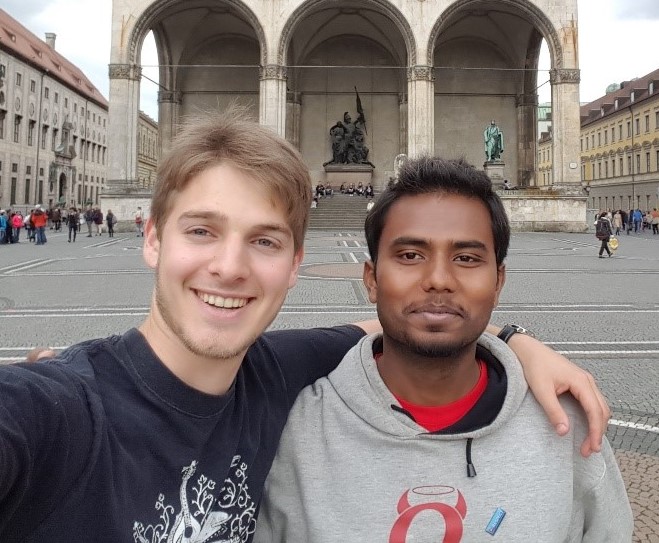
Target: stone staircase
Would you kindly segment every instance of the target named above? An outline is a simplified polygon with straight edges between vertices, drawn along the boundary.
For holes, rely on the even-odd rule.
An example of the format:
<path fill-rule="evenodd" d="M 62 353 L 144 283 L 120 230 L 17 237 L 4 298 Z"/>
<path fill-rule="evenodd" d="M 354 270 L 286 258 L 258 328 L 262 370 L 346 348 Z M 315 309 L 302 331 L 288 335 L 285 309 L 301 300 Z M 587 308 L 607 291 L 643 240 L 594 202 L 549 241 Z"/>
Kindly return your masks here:
<path fill-rule="evenodd" d="M 324 197 L 319 200 L 317 208 L 310 210 L 310 214 L 309 229 L 320 230 L 355 230 L 363 232 L 364 222 L 367 212 L 366 207 L 369 200 L 362 196 L 350 196 L 338 193 L 330 197 Z"/>

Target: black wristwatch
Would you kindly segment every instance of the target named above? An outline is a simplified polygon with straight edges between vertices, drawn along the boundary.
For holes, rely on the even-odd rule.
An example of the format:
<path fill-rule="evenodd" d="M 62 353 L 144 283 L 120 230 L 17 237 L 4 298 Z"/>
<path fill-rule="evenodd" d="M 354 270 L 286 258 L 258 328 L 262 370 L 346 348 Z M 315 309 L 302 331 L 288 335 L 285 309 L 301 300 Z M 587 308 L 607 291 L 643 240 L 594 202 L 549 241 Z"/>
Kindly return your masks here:
<path fill-rule="evenodd" d="M 513 335 L 517 333 L 527 335 L 531 337 L 535 338 L 535 334 L 531 331 L 518 325 L 514 324 L 506 324 L 496 336 L 506 343 L 507 343 Z"/>

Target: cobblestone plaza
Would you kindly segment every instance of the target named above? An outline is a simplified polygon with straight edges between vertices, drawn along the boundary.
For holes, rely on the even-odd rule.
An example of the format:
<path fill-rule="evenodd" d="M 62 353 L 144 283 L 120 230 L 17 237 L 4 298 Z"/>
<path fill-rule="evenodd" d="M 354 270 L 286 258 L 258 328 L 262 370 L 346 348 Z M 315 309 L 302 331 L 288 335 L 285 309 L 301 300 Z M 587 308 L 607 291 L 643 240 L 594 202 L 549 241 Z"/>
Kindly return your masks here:
<path fill-rule="evenodd" d="M 659 237 L 648 232 L 620 237 L 620 247 L 612 259 L 597 259 L 598 242 L 592 234 L 536 233 L 513 234 L 507 265 L 507 282 L 493 319 L 495 323 L 517 322 L 535 331 L 539 337 L 594 374 L 614 413 L 607 435 L 616 451 L 635 514 L 635 542 L 659 542 L 659 341 L 656 324 L 659 316 Z M 75 244 L 67 243 L 65 234 L 48 231 L 48 244 L 37 247 L 22 240 L 18 245 L 0 246 L 0 364 L 21 360 L 33 345 L 48 345 L 60 349 L 81 340 L 125 331 L 141 322 L 148 310 L 154 277 L 141 258 L 141 238 L 119 233 L 115 238 L 80 236 Z M 362 265 L 368 254 L 361 232 L 310 232 L 306 238 L 306 254 L 297 286 L 293 289 L 273 327 L 284 328 L 326 325 L 373 318 L 375 314 L 361 281 Z"/>

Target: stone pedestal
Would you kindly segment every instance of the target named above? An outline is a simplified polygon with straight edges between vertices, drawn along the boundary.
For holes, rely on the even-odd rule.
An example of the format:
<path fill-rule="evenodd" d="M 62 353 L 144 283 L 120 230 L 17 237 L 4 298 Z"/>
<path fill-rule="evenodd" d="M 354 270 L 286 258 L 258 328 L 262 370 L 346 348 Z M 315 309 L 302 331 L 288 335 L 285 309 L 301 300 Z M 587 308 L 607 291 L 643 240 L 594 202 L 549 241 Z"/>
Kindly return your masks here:
<path fill-rule="evenodd" d="M 352 183 L 356 186 L 361 182 L 365 186 L 372 182 L 372 177 L 373 167 L 366 164 L 330 164 L 324 167 L 326 174 L 326 183 L 330 183 L 335 191 L 343 184 L 348 185 Z"/>
<path fill-rule="evenodd" d="M 484 170 L 492 182 L 493 188 L 497 189 L 503 187 L 504 177 L 503 173 L 505 164 L 503 161 L 497 160 L 492 161 L 484 162 Z"/>

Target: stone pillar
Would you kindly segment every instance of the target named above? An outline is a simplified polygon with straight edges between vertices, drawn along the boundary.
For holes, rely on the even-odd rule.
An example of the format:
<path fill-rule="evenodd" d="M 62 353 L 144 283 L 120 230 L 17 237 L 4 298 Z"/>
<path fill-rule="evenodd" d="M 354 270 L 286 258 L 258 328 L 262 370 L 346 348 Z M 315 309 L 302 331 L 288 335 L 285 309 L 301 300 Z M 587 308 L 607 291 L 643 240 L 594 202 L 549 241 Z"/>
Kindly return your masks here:
<path fill-rule="evenodd" d="M 181 92 L 162 90 L 158 92 L 159 116 L 158 121 L 159 135 L 161 150 L 163 154 L 170 148 L 172 141 L 176 134 L 176 129 L 179 125 L 180 115 L 180 107 L 182 100 Z"/>
<path fill-rule="evenodd" d="M 286 139 L 299 150 L 300 148 L 300 131 L 301 109 L 301 94 L 298 92 L 287 92 L 286 113 Z"/>
<path fill-rule="evenodd" d="M 411 157 L 423 154 L 433 154 L 434 150 L 434 79 L 432 66 L 419 65 L 408 67 L 408 153 Z"/>
<path fill-rule="evenodd" d="M 553 152 L 553 167 L 552 176 L 554 188 L 560 189 L 567 194 L 581 195 L 580 176 L 580 114 L 579 93 L 580 69 L 551 69 L 550 74 L 550 82 L 552 86 L 552 130 Z"/>
<path fill-rule="evenodd" d="M 287 79 L 286 74 L 287 70 L 285 66 L 274 64 L 269 64 L 261 67 L 260 72 L 259 120 L 260 124 L 270 127 L 280 135 L 285 137 L 286 133 L 286 85 Z"/>
<path fill-rule="evenodd" d="M 521 187 L 528 187 L 536 185 L 535 175 L 536 153 L 538 137 L 537 130 L 537 113 L 538 99 L 537 94 L 521 94 L 516 96 L 517 120 L 517 137 L 518 141 L 517 158 L 518 169 L 517 178 L 512 184 Z"/>
<path fill-rule="evenodd" d="M 399 96 L 399 154 L 407 154 L 408 142 L 408 97 L 406 93 L 401 93 Z"/>
<path fill-rule="evenodd" d="M 108 186 L 117 180 L 121 185 L 137 180 L 138 150 L 137 130 L 138 126 L 140 81 L 141 75 L 141 67 L 135 64 L 109 64 L 109 71 L 110 86 L 108 144 L 109 155 L 108 170 Z"/>

